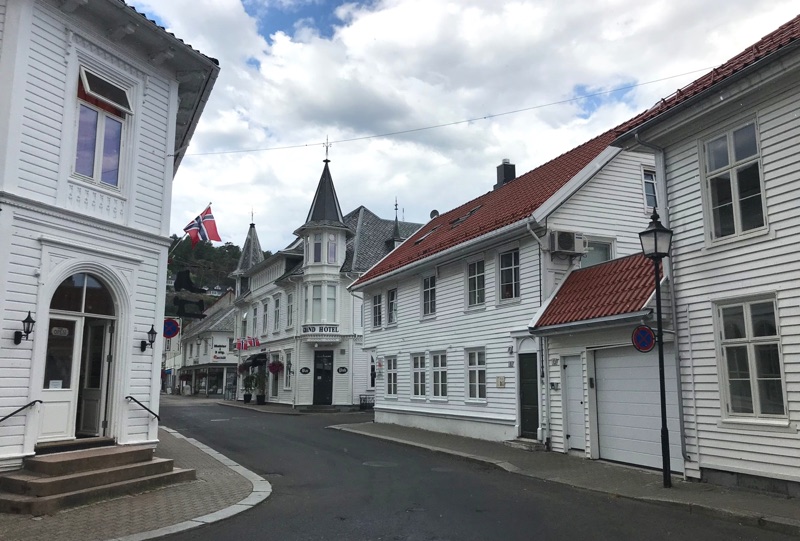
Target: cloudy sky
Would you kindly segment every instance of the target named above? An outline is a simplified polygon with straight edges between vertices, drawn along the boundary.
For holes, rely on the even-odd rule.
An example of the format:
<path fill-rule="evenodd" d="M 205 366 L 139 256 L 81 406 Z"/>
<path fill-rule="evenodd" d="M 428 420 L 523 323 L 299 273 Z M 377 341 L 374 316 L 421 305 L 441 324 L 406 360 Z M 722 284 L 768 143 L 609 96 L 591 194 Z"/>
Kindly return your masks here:
<path fill-rule="evenodd" d="M 171 230 L 176 233 L 211 200 L 222 240 L 242 245 L 252 213 L 263 249 L 278 250 L 291 242 L 293 230 L 304 223 L 323 165 L 326 137 L 330 142 L 330 167 L 343 212 L 347 213 L 362 204 L 382 217 L 393 218 L 395 197 L 406 221 L 426 222 L 432 209 L 444 212 L 492 189 L 501 160 L 509 157 L 520 175 L 624 121 L 718 65 L 797 15 L 797 0 L 375 0 L 347 2 L 323 0 L 128 0 L 132 5 L 205 54 L 220 60 L 220 76 L 174 183 Z"/>

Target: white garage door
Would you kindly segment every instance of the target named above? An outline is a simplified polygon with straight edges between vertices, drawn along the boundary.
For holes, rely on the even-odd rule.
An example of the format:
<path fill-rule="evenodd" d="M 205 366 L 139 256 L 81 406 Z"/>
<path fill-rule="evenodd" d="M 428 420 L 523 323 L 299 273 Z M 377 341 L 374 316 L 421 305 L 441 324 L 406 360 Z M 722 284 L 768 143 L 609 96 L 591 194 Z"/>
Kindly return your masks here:
<path fill-rule="evenodd" d="M 600 458 L 660 469 L 662 468 L 661 442 L 661 424 L 658 356 L 656 350 L 646 354 L 637 351 L 631 347 L 597 350 L 595 357 L 598 441 Z M 684 472 L 679 436 L 678 398 L 674 356 L 670 345 L 665 344 L 665 381 L 667 412 L 667 423 L 670 445 L 671 469 L 676 472 Z"/>

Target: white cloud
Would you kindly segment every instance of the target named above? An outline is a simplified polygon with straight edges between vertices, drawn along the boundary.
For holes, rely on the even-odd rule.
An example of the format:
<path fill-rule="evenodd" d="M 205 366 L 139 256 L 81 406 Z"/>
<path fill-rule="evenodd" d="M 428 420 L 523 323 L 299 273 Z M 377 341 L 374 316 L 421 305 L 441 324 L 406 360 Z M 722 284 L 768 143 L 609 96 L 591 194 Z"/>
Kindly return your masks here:
<path fill-rule="evenodd" d="M 303 223 L 321 172 L 325 137 L 335 142 L 330 151 L 332 174 L 344 213 L 362 204 L 382 216 L 392 216 L 395 195 L 408 220 L 426 222 L 432 208 L 443 212 L 491 189 L 497 164 L 509 157 L 521 174 L 629 118 L 702 74 L 698 73 L 639 86 L 625 94 L 625 103 L 603 98 L 587 118 L 586 102 L 537 107 L 571 98 L 578 87 L 590 92 L 661 79 L 722 63 L 796 15 L 793 0 L 660 0 L 649 2 L 630 0 L 514 0 L 378 0 L 367 2 L 264 1 L 242 0 L 133 0 L 136 8 L 160 18 L 176 35 L 204 53 L 220 60 L 222 72 L 174 184 L 172 230 L 176 232 L 211 200 L 223 240 L 242 244 L 252 208 L 263 248 L 276 250 L 290 243 L 293 230 Z M 280 30 L 260 36 L 259 28 L 269 28 L 273 8 L 291 10 L 308 4 L 318 5 L 338 22 L 332 33 L 314 27 L 316 18 L 296 19 L 291 36 Z M 383 138 L 338 141 L 447 123 L 528 108 L 523 112 Z M 298 146 L 292 149 L 204 155 L 209 152 Z"/>

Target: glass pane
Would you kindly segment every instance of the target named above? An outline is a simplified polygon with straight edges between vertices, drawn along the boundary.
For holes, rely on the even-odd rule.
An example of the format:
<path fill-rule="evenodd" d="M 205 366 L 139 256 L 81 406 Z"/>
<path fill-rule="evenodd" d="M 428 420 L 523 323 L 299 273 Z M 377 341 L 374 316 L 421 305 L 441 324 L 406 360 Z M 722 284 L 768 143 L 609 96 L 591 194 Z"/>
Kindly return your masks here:
<path fill-rule="evenodd" d="M 715 208 L 722 206 L 732 204 L 732 195 L 730 177 L 728 172 L 710 179 L 711 199 L 712 207 Z"/>
<path fill-rule="evenodd" d="M 106 315 L 114 315 L 114 304 L 110 293 L 105 286 L 92 276 L 87 275 L 86 299 L 85 303 L 84 312 L 88 313 Z"/>
<path fill-rule="evenodd" d="M 64 280 L 59 286 L 53 296 L 50 306 L 51 309 L 64 310 L 78 312 L 82 311 L 83 288 L 85 281 L 85 274 L 76 274 Z"/>
<path fill-rule="evenodd" d="M 611 247 L 609 243 L 595 242 L 589 242 L 587 254 L 582 257 L 581 264 L 582 268 L 588 267 L 600 263 L 610 260 L 611 252 Z"/>
<path fill-rule="evenodd" d="M 763 208 L 762 204 L 760 174 L 757 162 L 737 170 L 737 178 L 739 191 L 741 215 L 742 230 L 746 231 L 764 226 Z"/>
<path fill-rule="evenodd" d="M 737 162 L 749 157 L 754 156 L 758 153 L 757 146 L 755 124 L 750 124 L 733 132 L 734 152 L 735 160 Z"/>
<path fill-rule="evenodd" d="M 105 126 L 104 135 L 101 180 L 104 183 L 111 186 L 118 186 L 118 182 L 120 159 L 120 153 L 122 129 L 122 123 L 108 116 L 105 116 Z"/>
<path fill-rule="evenodd" d="M 761 191 L 761 186 L 758 162 L 753 163 L 737 169 L 738 190 L 740 199 L 760 195 Z"/>
<path fill-rule="evenodd" d="M 738 379 L 749 379 L 750 376 L 747 352 L 746 346 L 738 346 L 736 347 L 726 347 L 725 351 L 728 367 L 728 375 L 731 380 Z"/>
<path fill-rule="evenodd" d="M 75 337 L 75 321 L 51 319 L 49 325 L 48 340 L 46 352 L 45 371 L 43 389 L 69 389 L 71 385 L 71 378 L 73 358 L 73 348 Z"/>
<path fill-rule="evenodd" d="M 751 318 L 754 336 L 758 337 L 767 336 L 777 336 L 777 330 L 775 322 L 774 304 L 771 302 L 753 304 L 750 306 Z"/>
<path fill-rule="evenodd" d="M 87 324 L 84 332 L 83 351 L 84 361 L 86 368 L 86 374 L 84 375 L 83 388 L 92 389 L 100 389 L 103 360 L 103 353 L 104 338 L 106 329 L 105 325 Z"/>
<path fill-rule="evenodd" d="M 477 277 L 477 283 L 476 288 L 477 286 L 476 297 L 476 304 L 481 304 L 485 302 L 485 281 L 484 283 L 485 278 L 483 274 L 482 274 Z"/>
<path fill-rule="evenodd" d="M 741 306 L 734 306 L 732 307 L 727 307 L 722 309 L 723 329 L 723 334 L 725 340 L 744 338 L 746 335 L 744 313 L 744 308 Z"/>
<path fill-rule="evenodd" d="M 749 380 L 737 380 L 733 381 L 730 381 L 730 392 L 731 408 L 734 413 L 753 413 L 752 392 Z"/>
<path fill-rule="evenodd" d="M 777 344 L 760 344 L 755 346 L 756 368 L 758 379 L 781 379 L 780 362 L 780 358 Z"/>
<path fill-rule="evenodd" d="M 742 229 L 743 231 L 747 231 L 759 228 L 764 226 L 763 209 L 762 201 L 760 195 L 740 201 Z"/>
<path fill-rule="evenodd" d="M 655 184 L 650 182 L 645 182 L 644 189 L 645 187 L 646 206 L 649 208 L 657 207 L 657 201 L 655 188 Z"/>
<path fill-rule="evenodd" d="M 727 145 L 727 139 L 724 135 L 706 144 L 707 164 L 707 171 L 713 171 L 729 165 Z"/>
<path fill-rule="evenodd" d="M 98 116 L 98 112 L 91 108 L 81 105 L 80 109 L 75 168 L 75 172 L 88 177 L 93 177 L 94 173 L 94 169 Z"/>
<path fill-rule="evenodd" d="M 762 414 L 779 415 L 783 415 L 785 412 L 783 398 L 782 385 L 780 380 L 762 380 L 758 382 L 760 410 Z"/>

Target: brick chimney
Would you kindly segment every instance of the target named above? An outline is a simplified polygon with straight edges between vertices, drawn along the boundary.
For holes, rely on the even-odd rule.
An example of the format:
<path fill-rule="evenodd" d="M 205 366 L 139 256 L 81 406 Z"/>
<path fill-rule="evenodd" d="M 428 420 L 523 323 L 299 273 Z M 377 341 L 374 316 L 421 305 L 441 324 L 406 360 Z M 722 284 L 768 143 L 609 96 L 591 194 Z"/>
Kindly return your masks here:
<path fill-rule="evenodd" d="M 494 186 L 494 190 L 502 186 L 509 181 L 516 178 L 515 165 L 511 164 L 509 159 L 503 159 L 501 165 L 497 166 L 497 182 Z"/>

